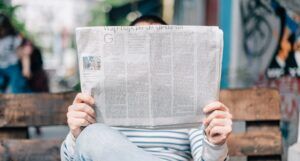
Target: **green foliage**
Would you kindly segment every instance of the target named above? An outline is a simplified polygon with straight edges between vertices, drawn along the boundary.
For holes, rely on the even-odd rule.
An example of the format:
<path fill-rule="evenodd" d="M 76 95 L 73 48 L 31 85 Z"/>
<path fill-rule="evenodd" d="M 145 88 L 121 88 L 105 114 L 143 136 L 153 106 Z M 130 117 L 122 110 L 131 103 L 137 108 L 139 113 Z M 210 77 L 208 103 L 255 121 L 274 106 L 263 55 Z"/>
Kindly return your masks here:
<path fill-rule="evenodd" d="M 89 26 L 102 26 L 107 24 L 107 16 L 105 12 L 104 12 L 102 8 L 104 8 L 101 6 L 103 6 L 105 2 L 102 2 L 98 3 L 94 6 L 93 7 L 90 12 L 91 16 L 91 18 L 89 22 L 88 23 Z"/>
<path fill-rule="evenodd" d="M 80 92 L 81 90 L 80 82 L 78 83 L 73 87 L 73 91 Z"/>
<path fill-rule="evenodd" d="M 2 0 L 0 0 L 0 13 L 6 15 L 10 20 L 14 28 L 21 34 L 25 37 L 29 38 L 30 37 L 31 37 L 29 33 L 26 29 L 25 24 L 17 18 L 16 13 L 17 9 L 20 7 L 19 5 L 13 6 L 7 3 L 6 3 Z"/>
<path fill-rule="evenodd" d="M 130 3 L 138 1 L 141 1 L 139 0 L 105 0 L 106 2 L 110 4 L 114 7 L 119 7 L 124 5 Z"/>
<path fill-rule="evenodd" d="M 112 20 L 109 19 L 108 14 L 111 10 L 111 9 L 120 7 L 129 3 L 135 3 L 141 0 L 106 0 L 104 1 L 99 1 L 95 3 L 95 4 L 90 11 L 91 18 L 90 19 L 88 23 L 89 26 L 96 26 L 113 25 L 117 25 L 115 26 L 122 25 L 128 25 L 129 23 L 129 22 L 126 17 L 126 15 L 123 16 L 123 18 L 120 18 Z"/>

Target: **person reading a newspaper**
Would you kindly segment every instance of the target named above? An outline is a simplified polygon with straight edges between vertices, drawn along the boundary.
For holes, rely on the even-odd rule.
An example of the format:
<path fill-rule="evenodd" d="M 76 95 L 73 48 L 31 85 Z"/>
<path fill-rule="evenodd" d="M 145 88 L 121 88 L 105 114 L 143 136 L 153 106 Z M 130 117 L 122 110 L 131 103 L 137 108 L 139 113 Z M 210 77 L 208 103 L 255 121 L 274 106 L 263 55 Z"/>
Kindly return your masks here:
<path fill-rule="evenodd" d="M 232 130 L 232 116 L 228 109 L 225 105 L 218 101 L 210 103 L 203 108 L 206 117 L 198 128 L 186 129 L 161 129 L 157 130 L 117 127 L 111 127 L 101 123 L 96 123 L 96 114 L 93 106 L 95 102 L 94 98 L 83 93 L 79 93 L 74 100 L 73 104 L 68 107 L 67 119 L 70 131 L 63 143 L 61 147 L 61 157 L 63 161 L 79 160 L 110 161 L 160 161 L 164 160 L 171 161 L 221 161 L 228 160 L 228 148 L 226 142 Z M 158 17 L 154 16 L 143 16 L 133 21 L 131 25 L 137 26 L 142 25 L 167 25 L 164 21 Z"/>

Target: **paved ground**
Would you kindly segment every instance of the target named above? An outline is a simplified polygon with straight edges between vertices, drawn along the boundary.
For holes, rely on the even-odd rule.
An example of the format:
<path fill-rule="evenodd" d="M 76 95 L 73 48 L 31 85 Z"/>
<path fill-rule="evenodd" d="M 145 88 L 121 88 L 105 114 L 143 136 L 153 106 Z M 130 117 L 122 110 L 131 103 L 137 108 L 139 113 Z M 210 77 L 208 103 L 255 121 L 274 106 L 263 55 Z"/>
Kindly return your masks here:
<path fill-rule="evenodd" d="M 64 139 L 68 133 L 69 130 L 67 126 L 50 126 L 48 127 L 42 127 L 41 129 L 41 133 L 42 131 L 41 135 L 37 135 L 35 131 L 35 128 L 31 127 L 29 130 L 30 138 L 48 139 L 56 138 L 57 139 Z"/>

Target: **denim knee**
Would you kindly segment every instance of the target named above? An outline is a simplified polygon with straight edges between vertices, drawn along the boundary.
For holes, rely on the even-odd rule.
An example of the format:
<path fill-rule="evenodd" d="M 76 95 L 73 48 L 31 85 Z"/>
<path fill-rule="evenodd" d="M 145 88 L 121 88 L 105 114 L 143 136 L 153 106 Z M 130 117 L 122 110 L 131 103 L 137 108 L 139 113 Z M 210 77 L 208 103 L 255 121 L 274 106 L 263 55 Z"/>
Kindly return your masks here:
<path fill-rule="evenodd" d="M 81 153 L 88 153 L 92 151 L 93 151 L 94 148 L 104 148 L 104 147 L 108 148 L 110 143 L 113 142 L 114 136 L 116 132 L 116 131 L 106 125 L 98 123 L 96 123 L 86 127 L 80 134 L 77 138 L 76 141 L 76 149 Z"/>

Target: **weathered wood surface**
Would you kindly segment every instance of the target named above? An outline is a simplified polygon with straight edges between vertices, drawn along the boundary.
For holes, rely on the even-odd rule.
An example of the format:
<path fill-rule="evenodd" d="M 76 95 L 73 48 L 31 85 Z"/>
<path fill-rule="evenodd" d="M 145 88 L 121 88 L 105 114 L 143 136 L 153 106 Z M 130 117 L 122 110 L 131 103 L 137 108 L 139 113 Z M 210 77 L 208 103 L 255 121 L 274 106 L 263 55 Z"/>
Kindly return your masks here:
<path fill-rule="evenodd" d="M 43 160 L 47 161 L 60 160 L 59 153 L 60 144 L 62 140 L 4 140 L 10 138 L 18 139 L 25 137 L 24 129 L 20 128 L 19 132 L 14 131 L 17 130 L 11 127 L 43 126 L 52 125 L 59 125 L 66 124 L 66 114 L 67 108 L 72 102 L 77 93 L 71 93 L 49 94 L 20 94 L 16 95 L 10 94 L 0 95 L 0 141 L 0 160 L 28 161 Z M 235 121 L 250 121 L 251 124 L 247 124 L 247 132 L 244 133 L 232 134 L 228 140 L 229 152 L 230 156 L 264 156 L 280 155 L 282 151 L 281 135 L 277 124 L 280 119 L 280 99 L 278 91 L 273 89 L 261 88 L 257 89 L 222 90 L 220 94 L 220 101 L 229 107 Z M 264 121 L 256 123 L 251 121 Z"/>
<path fill-rule="evenodd" d="M 5 140 L 0 142 L 0 155 L 1 161 L 60 161 L 60 148 L 61 140 Z"/>
<path fill-rule="evenodd" d="M 55 125 L 59 125 L 66 124 L 66 114 L 67 108 L 72 102 L 76 94 L 74 93 L 64 93 L 56 94 L 41 93 L 37 94 L 0 94 L 0 127 L 19 127 L 32 126 Z"/>
<path fill-rule="evenodd" d="M 59 160 L 59 150 L 62 140 L 5 140 L 1 141 L 0 150 L 0 156 L 5 159 L 12 160 L 25 161 L 46 160 Z M 248 132 L 241 134 L 232 134 L 228 140 L 229 152 L 229 156 L 259 156 L 268 155 L 281 154 L 281 140 L 280 133 L 266 132 L 262 132 L 255 131 L 253 132 Z"/>
<path fill-rule="evenodd" d="M 280 115 L 280 96 L 278 91 L 274 89 L 266 88 L 254 88 L 252 89 L 240 89 L 226 90 L 222 90 L 220 94 L 220 101 L 227 105 L 233 115 L 233 120 L 243 120 L 247 121 L 264 120 L 280 120 L 281 116 Z"/>
<path fill-rule="evenodd" d="M 232 134 L 229 138 L 228 142 L 229 150 L 229 155 L 238 156 L 257 156 L 274 155 L 278 155 L 282 154 L 282 144 L 281 133 L 279 132 L 269 131 L 265 131 L 261 130 L 263 131 L 251 131 L 244 133 L 236 134 Z"/>
<path fill-rule="evenodd" d="M 66 124 L 66 113 L 68 105 L 70 105 L 76 94 L 77 93 L 71 93 L 49 94 L 44 93 L 42 94 L 19 94 L 15 95 L 11 94 L 0 95 L 0 127 L 16 127 L 35 126 L 58 125 Z M 220 94 L 220 101 L 229 107 L 234 120 L 244 120 L 248 121 L 261 120 L 280 120 L 280 99 L 278 91 L 273 89 L 260 88 L 258 89 L 251 89 L 229 90 L 222 90 Z"/>

